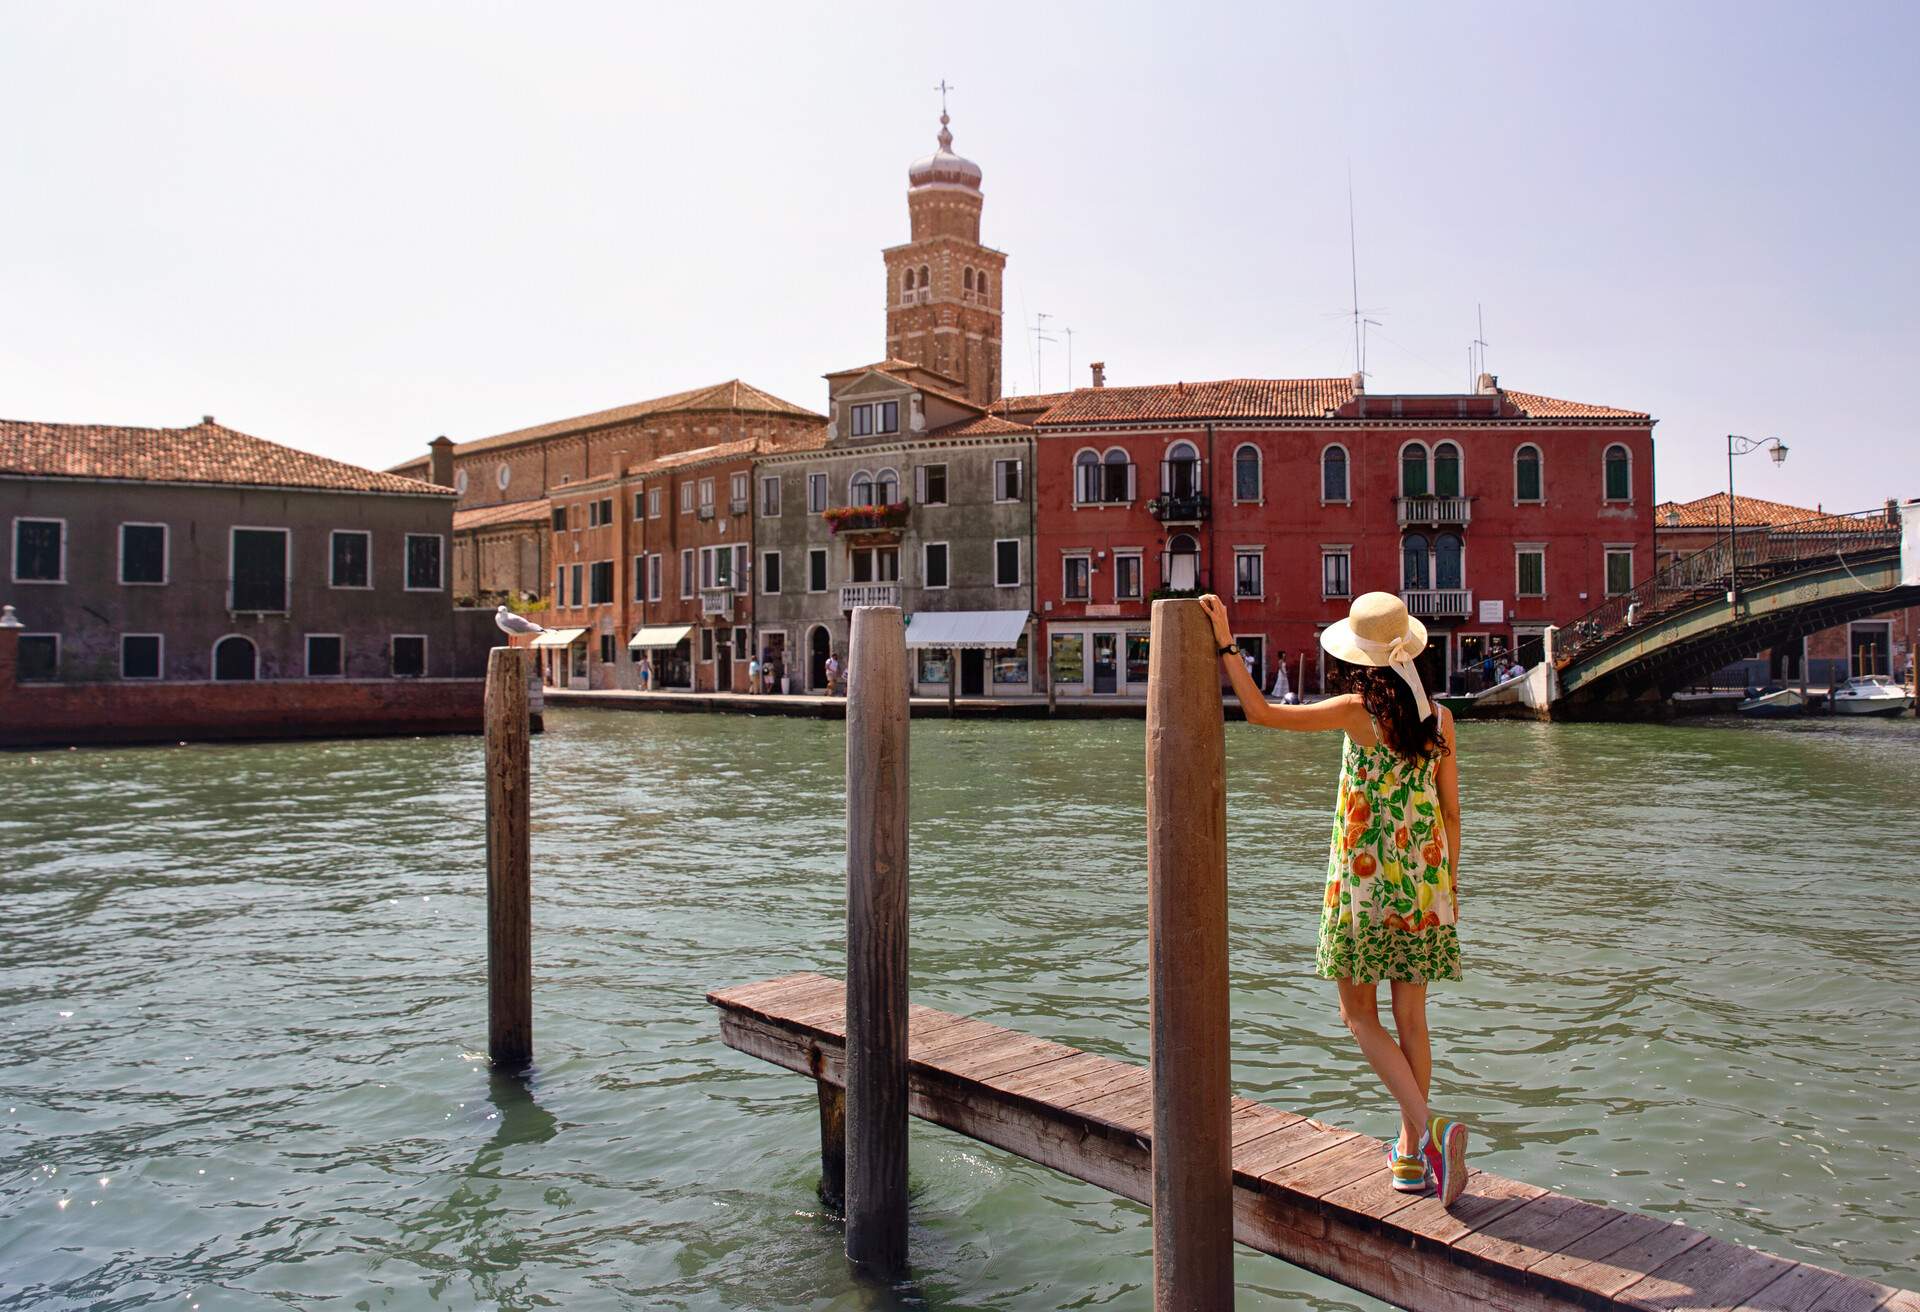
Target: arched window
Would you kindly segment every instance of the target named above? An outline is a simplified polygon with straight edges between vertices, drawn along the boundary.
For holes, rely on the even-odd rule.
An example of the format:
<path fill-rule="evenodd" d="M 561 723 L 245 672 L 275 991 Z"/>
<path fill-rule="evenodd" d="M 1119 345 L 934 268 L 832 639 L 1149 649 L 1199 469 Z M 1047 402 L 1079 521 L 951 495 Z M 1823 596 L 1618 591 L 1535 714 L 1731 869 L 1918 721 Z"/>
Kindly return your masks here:
<path fill-rule="evenodd" d="M 1162 492 L 1175 499 L 1191 498 L 1197 495 L 1199 486 L 1199 461 L 1197 449 L 1188 442 L 1180 441 L 1169 448 L 1162 470 Z"/>
<path fill-rule="evenodd" d="M 251 681 L 257 679 L 257 653 L 254 643 L 244 636 L 231 635 L 218 640 L 213 650 L 213 678 L 218 681 Z"/>
<path fill-rule="evenodd" d="M 963 280 L 963 287 L 966 292 L 971 293 L 974 289 L 974 272 L 971 267 L 967 267 L 964 271 Z"/>
<path fill-rule="evenodd" d="M 1608 447 L 1604 455 L 1604 473 L 1605 499 L 1609 501 L 1627 501 L 1631 499 L 1631 457 L 1626 445 L 1616 444 Z"/>
<path fill-rule="evenodd" d="M 1248 443 L 1237 448 L 1234 457 L 1234 497 L 1237 502 L 1259 501 L 1261 497 L 1261 459 L 1259 450 L 1254 444 Z"/>
<path fill-rule="evenodd" d="M 1331 445 L 1322 450 L 1322 501 L 1330 503 L 1348 501 L 1348 456 L 1343 446 Z"/>
<path fill-rule="evenodd" d="M 1456 444 L 1449 442 L 1442 442 L 1435 447 L 1433 455 L 1433 491 L 1437 497 L 1460 497 L 1462 484 L 1460 451 Z"/>
<path fill-rule="evenodd" d="M 1169 541 L 1163 569 L 1163 583 L 1170 589 L 1180 591 L 1191 591 L 1198 588 L 1198 550 L 1196 541 L 1190 534 L 1175 534 Z"/>
<path fill-rule="evenodd" d="M 848 504 L 854 506 L 874 505 L 874 484 L 872 475 L 867 471 L 862 470 L 854 473 L 850 479 Z"/>
<path fill-rule="evenodd" d="M 1410 534 L 1403 539 L 1403 589 L 1410 590 L 1425 589 L 1429 587 L 1429 545 L 1426 538 L 1419 534 Z"/>
<path fill-rule="evenodd" d="M 1462 539 L 1454 533 L 1441 533 L 1434 540 L 1434 588 L 1460 590 L 1463 586 L 1463 552 Z"/>
<path fill-rule="evenodd" d="M 1429 494 L 1428 464 L 1428 451 L 1424 445 L 1416 441 L 1407 443 L 1401 450 L 1401 497 L 1421 497 Z"/>
<path fill-rule="evenodd" d="M 1103 485 L 1101 475 L 1101 461 L 1099 455 L 1091 449 L 1079 451 L 1075 458 L 1075 500 L 1080 503 L 1090 503 L 1102 500 Z"/>
<path fill-rule="evenodd" d="M 1518 448 L 1515 455 L 1514 478 L 1514 494 L 1516 502 L 1539 502 L 1543 500 L 1541 453 L 1535 445 L 1527 444 Z"/>
<path fill-rule="evenodd" d="M 902 295 L 903 303 L 911 303 L 915 286 L 915 277 L 914 270 L 910 267 L 904 270 L 902 280 Z"/>
<path fill-rule="evenodd" d="M 977 273 L 976 288 L 980 301 L 984 303 L 988 301 L 989 295 L 988 274 L 983 270 Z"/>
<path fill-rule="evenodd" d="M 1105 472 L 1104 488 L 1104 500 L 1117 503 L 1131 502 L 1135 497 L 1134 467 L 1127 452 L 1123 448 L 1115 447 L 1109 449 L 1105 454 L 1103 463 Z"/>
<path fill-rule="evenodd" d="M 930 280 L 929 265 L 923 264 L 920 268 L 919 272 L 918 285 L 920 289 L 924 290 L 930 287 Z"/>
<path fill-rule="evenodd" d="M 896 470 L 887 467 L 874 476 L 873 504 L 888 505 L 896 503 L 899 499 L 899 477 Z"/>

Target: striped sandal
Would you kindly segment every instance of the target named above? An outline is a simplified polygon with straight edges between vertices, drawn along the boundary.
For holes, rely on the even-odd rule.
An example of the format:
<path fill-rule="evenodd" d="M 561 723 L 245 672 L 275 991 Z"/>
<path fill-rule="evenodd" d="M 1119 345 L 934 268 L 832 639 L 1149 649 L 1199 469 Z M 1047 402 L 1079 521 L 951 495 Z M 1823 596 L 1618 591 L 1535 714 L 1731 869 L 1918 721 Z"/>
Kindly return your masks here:
<path fill-rule="evenodd" d="M 1397 1142 L 1390 1142 L 1384 1146 L 1390 1169 L 1390 1184 L 1395 1191 L 1422 1195 L 1428 1190 L 1428 1174 L 1424 1150 L 1425 1146 L 1424 1135 L 1422 1143 L 1413 1155 L 1403 1156 L 1397 1152 Z"/>
<path fill-rule="evenodd" d="M 1469 1173 L 1466 1163 L 1468 1128 L 1459 1122 L 1435 1114 L 1430 1120 L 1428 1130 L 1422 1145 L 1427 1166 L 1434 1180 L 1436 1195 L 1443 1207 L 1450 1207 L 1464 1191 Z"/>

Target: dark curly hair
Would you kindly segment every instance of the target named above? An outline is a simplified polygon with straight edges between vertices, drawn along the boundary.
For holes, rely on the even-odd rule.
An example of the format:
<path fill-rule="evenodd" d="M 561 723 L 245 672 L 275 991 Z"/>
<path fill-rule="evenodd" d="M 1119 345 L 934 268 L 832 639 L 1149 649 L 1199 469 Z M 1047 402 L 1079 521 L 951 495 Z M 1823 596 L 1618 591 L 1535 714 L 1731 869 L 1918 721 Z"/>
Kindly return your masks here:
<path fill-rule="evenodd" d="M 1411 688 L 1392 668 L 1357 665 L 1330 656 L 1329 685 L 1334 690 L 1358 695 L 1386 745 L 1398 755 L 1414 762 L 1437 759 L 1449 753 L 1438 713 L 1420 721 Z"/>

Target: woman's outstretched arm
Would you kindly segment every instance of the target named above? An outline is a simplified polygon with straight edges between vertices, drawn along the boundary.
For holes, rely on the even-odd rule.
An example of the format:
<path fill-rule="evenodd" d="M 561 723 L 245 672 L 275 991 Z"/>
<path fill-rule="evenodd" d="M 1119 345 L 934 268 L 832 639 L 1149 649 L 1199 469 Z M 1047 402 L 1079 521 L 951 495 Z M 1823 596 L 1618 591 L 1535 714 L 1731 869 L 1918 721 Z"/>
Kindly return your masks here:
<path fill-rule="evenodd" d="M 1248 722 L 1266 727 L 1296 731 L 1351 730 L 1367 716 L 1358 698 L 1351 695 L 1336 696 L 1310 705 L 1286 705 L 1269 702 L 1247 671 L 1239 655 L 1227 651 L 1221 658 L 1233 689 Z M 1217 645 L 1224 648 L 1234 642 L 1224 603 L 1213 593 L 1198 599 L 1213 625 Z"/>
<path fill-rule="evenodd" d="M 1448 752 L 1438 760 L 1435 776 L 1442 819 L 1449 847 L 1449 864 L 1454 876 L 1456 895 L 1459 887 L 1459 868 L 1461 845 L 1460 810 L 1456 741 L 1452 713 L 1441 707 L 1438 712 L 1442 717 L 1441 725 Z"/>

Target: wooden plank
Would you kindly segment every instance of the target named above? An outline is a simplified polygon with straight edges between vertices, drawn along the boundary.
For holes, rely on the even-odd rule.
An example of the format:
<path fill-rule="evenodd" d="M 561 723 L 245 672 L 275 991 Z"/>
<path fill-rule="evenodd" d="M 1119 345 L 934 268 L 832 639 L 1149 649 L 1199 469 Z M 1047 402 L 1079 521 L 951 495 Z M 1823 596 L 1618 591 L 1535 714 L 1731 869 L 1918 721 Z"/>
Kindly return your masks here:
<path fill-rule="evenodd" d="M 1442 1208 L 1436 1198 L 1428 1196 L 1393 1217 L 1393 1224 L 1412 1234 L 1438 1243 L 1450 1245 L 1465 1239 L 1482 1227 L 1543 1195 L 1545 1191 L 1535 1186 L 1482 1172 L 1470 1172 L 1467 1188 L 1451 1209 Z"/>
<path fill-rule="evenodd" d="M 1356 1137 L 1353 1133 L 1304 1118 L 1291 1125 L 1251 1141 L 1235 1152 L 1235 1175 L 1249 1178 L 1249 1183 L 1256 1183 L 1268 1172 L 1288 1165 Z"/>
<path fill-rule="evenodd" d="M 1818 1292 L 1811 1312 L 1875 1312 L 1888 1304 L 1889 1299 L 1898 1296 L 1911 1297 L 1880 1283 L 1856 1277 L 1832 1273 L 1835 1278 Z M 1912 1306 L 1911 1300 L 1908 1305 L 1909 1312 Z"/>
<path fill-rule="evenodd" d="M 1367 1172 L 1384 1169 L 1384 1153 L 1379 1141 L 1363 1135 L 1354 1136 L 1312 1155 L 1262 1173 L 1261 1182 L 1276 1189 L 1292 1193 L 1302 1199 L 1317 1202 L 1323 1194 L 1329 1193 L 1359 1178 Z"/>
<path fill-rule="evenodd" d="M 1795 1262 L 1743 1246 L 1710 1238 L 1683 1251 L 1616 1294 L 1616 1298 L 1626 1306 L 1656 1312 L 1691 1312 L 1734 1307 L 1790 1271 Z"/>
<path fill-rule="evenodd" d="M 944 1068 L 943 1073 L 954 1078 L 983 1084 L 1078 1055 L 1078 1051 L 1058 1044 L 1048 1044 L 1025 1053 L 1009 1053 L 1004 1056 L 982 1056 L 977 1059 L 971 1054 L 963 1060 Z"/>
<path fill-rule="evenodd" d="M 1816 1267 L 1796 1264 L 1788 1271 L 1740 1304 L 1735 1312 L 1813 1312 L 1824 1294 L 1843 1278 L 1836 1273 Z"/>
<path fill-rule="evenodd" d="M 1622 1214 L 1619 1220 L 1578 1241 L 1567 1250 L 1533 1267 L 1533 1272 L 1610 1299 L 1660 1265 L 1706 1240 L 1706 1234 L 1677 1224 L 1669 1224 L 1636 1214 Z"/>
<path fill-rule="evenodd" d="M 1612 1209 L 1563 1195 L 1544 1193 L 1512 1211 L 1496 1218 L 1455 1244 L 1461 1251 L 1484 1259 L 1491 1264 L 1526 1269 L 1613 1221 L 1622 1214 Z"/>

